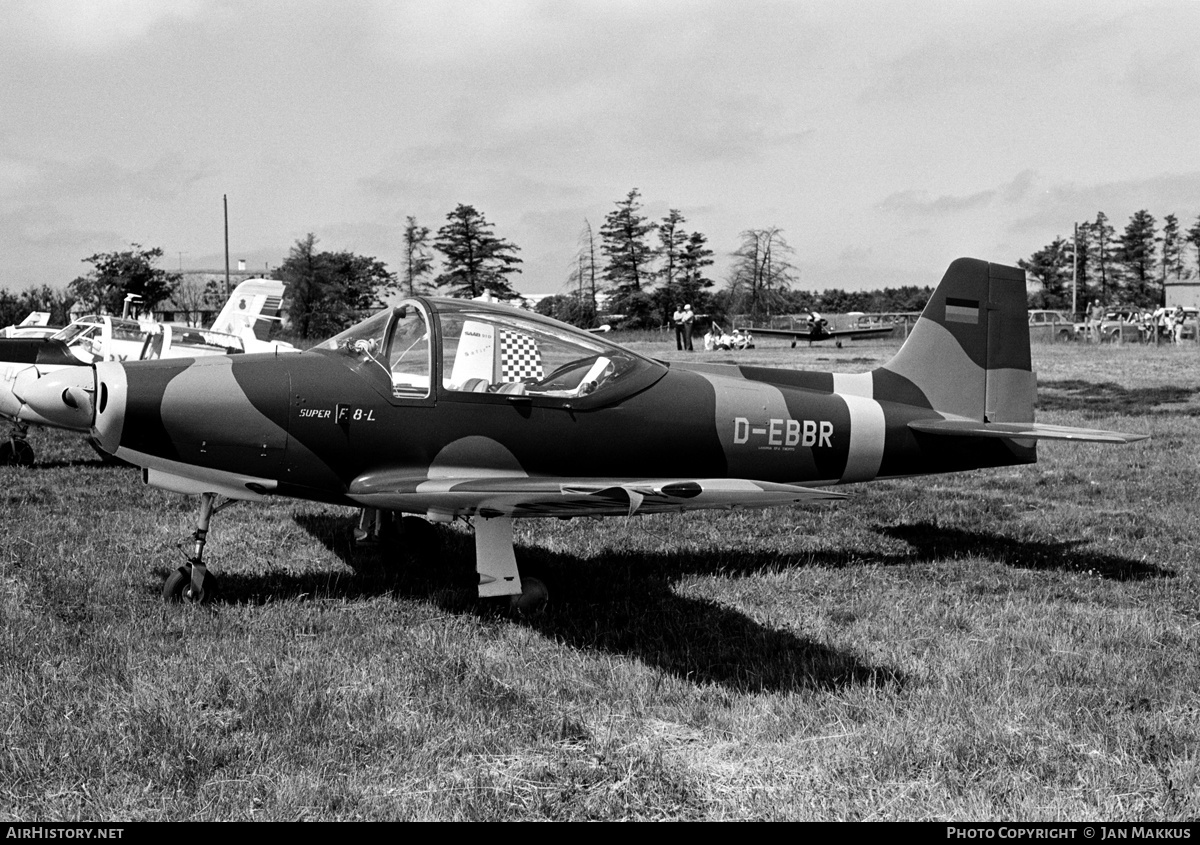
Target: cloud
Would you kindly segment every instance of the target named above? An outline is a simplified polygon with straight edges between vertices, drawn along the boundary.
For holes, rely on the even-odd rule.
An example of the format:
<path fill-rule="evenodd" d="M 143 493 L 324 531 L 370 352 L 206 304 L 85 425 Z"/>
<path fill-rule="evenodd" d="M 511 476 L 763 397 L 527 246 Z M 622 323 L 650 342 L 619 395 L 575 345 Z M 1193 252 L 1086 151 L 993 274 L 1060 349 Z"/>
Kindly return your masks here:
<path fill-rule="evenodd" d="M 31 45 L 38 43 L 91 52 L 101 52 L 147 37 L 156 26 L 164 22 L 192 18 L 201 11 L 203 4 L 197 0 L 78 0 L 19 0 L 6 3 L 0 13 L 0 28 L 6 31 L 9 38 Z"/>
<path fill-rule="evenodd" d="M 962 196 L 945 195 L 932 198 L 926 190 L 911 189 L 905 191 L 894 193 L 883 200 L 880 204 L 880 208 L 886 211 L 906 215 L 920 215 L 939 216 L 973 210 L 987 205 L 998 195 L 996 190 L 988 190 Z"/>
<path fill-rule="evenodd" d="M 1036 172 L 1030 169 L 1026 169 L 1021 172 L 1006 186 L 1000 189 L 1000 195 L 1003 201 L 1011 204 L 1020 202 L 1028 196 L 1033 187 L 1036 177 Z"/>

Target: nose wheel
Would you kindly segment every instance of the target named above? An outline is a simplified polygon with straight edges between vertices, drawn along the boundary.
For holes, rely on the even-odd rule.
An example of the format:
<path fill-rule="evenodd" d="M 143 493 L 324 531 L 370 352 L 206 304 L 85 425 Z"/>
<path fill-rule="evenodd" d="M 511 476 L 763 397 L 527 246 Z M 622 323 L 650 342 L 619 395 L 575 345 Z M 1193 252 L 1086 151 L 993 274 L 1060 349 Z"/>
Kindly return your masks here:
<path fill-rule="evenodd" d="M 164 583 L 162 593 L 164 600 L 170 603 L 202 603 L 211 601 L 216 593 L 217 582 L 215 576 L 209 572 L 203 561 L 203 554 L 211 519 L 214 514 L 233 504 L 237 500 L 229 500 L 219 505 L 216 504 L 217 493 L 203 493 L 201 497 L 201 511 L 193 537 L 193 552 L 187 563 L 169 576 Z"/>
<path fill-rule="evenodd" d="M 5 465 L 28 466 L 33 464 L 35 460 L 34 451 L 26 439 L 11 436 L 7 441 L 0 442 L 0 464 Z"/>
<path fill-rule="evenodd" d="M 217 585 L 216 576 L 206 571 L 198 590 L 193 584 L 193 566 L 186 565 L 181 567 L 165 579 L 162 591 L 163 599 L 169 603 L 205 603 L 211 600 L 216 593 Z"/>
<path fill-rule="evenodd" d="M 28 466 L 34 464 L 35 454 L 33 449 L 26 438 L 27 426 L 16 425 L 10 432 L 7 440 L 0 441 L 0 465 L 7 465 Z"/>

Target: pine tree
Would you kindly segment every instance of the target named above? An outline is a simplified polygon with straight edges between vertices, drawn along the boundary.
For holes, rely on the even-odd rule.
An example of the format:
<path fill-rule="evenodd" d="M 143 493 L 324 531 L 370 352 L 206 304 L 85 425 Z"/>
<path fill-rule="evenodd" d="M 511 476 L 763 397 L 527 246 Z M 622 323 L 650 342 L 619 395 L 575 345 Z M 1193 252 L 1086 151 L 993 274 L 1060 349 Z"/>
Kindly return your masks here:
<path fill-rule="evenodd" d="M 501 299 L 513 298 L 517 295 L 507 281 L 507 274 L 521 271 L 515 265 L 522 261 L 514 255 L 520 248 L 492 234 L 492 226 L 473 206 L 460 204 L 447 217 L 448 223 L 439 229 L 434 246 L 445 258 L 445 270 L 435 280 L 436 286 L 450 288 L 450 296 L 476 298 L 486 291 Z"/>
<path fill-rule="evenodd" d="M 1165 288 L 1168 278 L 1172 278 L 1176 280 L 1183 278 L 1184 269 L 1183 264 L 1183 236 L 1178 219 L 1174 214 L 1167 214 L 1164 219 L 1161 241 L 1160 268 L 1165 302 Z"/>
<path fill-rule="evenodd" d="M 1089 221 L 1076 225 L 1075 240 L 1072 247 L 1074 261 L 1075 285 L 1074 306 L 1076 310 L 1082 309 L 1095 296 L 1090 289 L 1093 283 L 1091 268 L 1095 260 L 1093 254 L 1095 250 L 1093 227 Z"/>
<path fill-rule="evenodd" d="M 1192 227 L 1187 230 L 1186 237 L 1187 242 L 1193 245 L 1196 250 L 1197 273 L 1200 274 L 1200 217 L 1198 217 Z"/>
<path fill-rule="evenodd" d="M 1132 304 L 1144 307 L 1163 304 L 1161 293 L 1154 284 L 1155 268 L 1156 220 L 1146 209 L 1134 212 L 1119 241 L 1118 258 L 1127 271 L 1126 297 Z"/>
<path fill-rule="evenodd" d="M 1099 298 L 1102 303 L 1107 303 L 1111 294 L 1116 292 L 1120 280 L 1113 275 L 1112 253 L 1114 245 L 1115 230 L 1108 222 L 1107 216 L 1101 211 L 1097 213 L 1096 219 L 1090 227 L 1095 247 L 1095 256 L 1099 279 Z"/>
<path fill-rule="evenodd" d="M 656 226 L 640 213 L 641 208 L 639 191 L 634 187 L 624 200 L 617 203 L 617 208 L 608 214 L 601 229 L 602 244 L 601 249 L 608 261 L 602 274 L 613 290 L 612 308 L 618 312 L 626 314 L 631 324 L 643 325 L 651 323 L 651 301 L 642 288 L 651 282 L 650 264 L 654 253 L 646 240 Z"/>
<path fill-rule="evenodd" d="M 712 287 L 713 281 L 704 275 L 705 268 L 713 264 L 713 251 L 706 246 L 707 240 L 706 236 L 699 232 L 694 232 L 689 236 L 680 260 L 680 296 L 684 301 L 693 303 L 697 310 L 708 310 L 706 300 L 709 296 L 702 290 Z"/>
<path fill-rule="evenodd" d="M 658 225 L 659 248 L 657 252 L 660 262 L 660 268 L 658 274 L 662 284 L 657 299 L 663 315 L 663 323 L 669 322 L 673 308 L 681 303 L 677 301 L 681 297 L 676 288 L 681 274 L 681 260 L 688 236 L 682 225 L 686 220 L 678 209 L 670 209 L 668 214 Z"/>

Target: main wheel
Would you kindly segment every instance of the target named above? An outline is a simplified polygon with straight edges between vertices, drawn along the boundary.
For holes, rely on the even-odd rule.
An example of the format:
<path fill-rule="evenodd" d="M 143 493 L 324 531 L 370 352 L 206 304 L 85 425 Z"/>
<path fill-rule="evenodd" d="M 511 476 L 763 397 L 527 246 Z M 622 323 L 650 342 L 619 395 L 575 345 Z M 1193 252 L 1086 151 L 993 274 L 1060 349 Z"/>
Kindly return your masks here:
<path fill-rule="evenodd" d="M 510 609 L 514 614 L 525 617 L 538 615 L 543 611 L 548 602 L 549 595 L 547 587 L 540 579 L 532 577 L 521 577 L 522 593 L 510 597 Z"/>
<path fill-rule="evenodd" d="M 33 464 L 35 459 L 34 451 L 26 439 L 19 437 L 10 437 L 9 439 L 0 443 L 0 465 L 9 465 L 28 466 Z"/>
<path fill-rule="evenodd" d="M 441 544 L 441 537 L 436 527 L 426 520 L 416 516 L 404 516 L 399 521 L 398 541 L 402 549 L 417 557 L 430 557 L 436 554 Z"/>
<path fill-rule="evenodd" d="M 216 593 L 217 584 L 216 579 L 212 572 L 206 571 L 202 589 L 197 593 L 193 588 L 191 581 L 191 569 L 187 566 L 182 566 L 168 577 L 164 583 L 162 594 L 164 600 L 170 603 L 205 603 L 211 601 Z"/>

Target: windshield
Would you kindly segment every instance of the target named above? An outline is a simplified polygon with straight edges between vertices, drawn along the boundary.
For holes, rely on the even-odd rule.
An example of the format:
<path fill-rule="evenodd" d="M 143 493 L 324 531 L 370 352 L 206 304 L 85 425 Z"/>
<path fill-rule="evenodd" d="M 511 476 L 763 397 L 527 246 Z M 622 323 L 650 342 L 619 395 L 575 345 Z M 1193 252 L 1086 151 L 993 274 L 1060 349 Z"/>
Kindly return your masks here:
<path fill-rule="evenodd" d="M 382 311 L 315 347 L 313 351 L 327 352 L 344 356 L 354 369 L 376 378 L 386 374 L 394 398 L 416 398 L 428 396 L 430 389 L 430 349 L 428 321 L 422 310 L 413 303 Z"/>
<path fill-rule="evenodd" d="M 81 336 L 85 337 L 99 334 L 102 328 L 101 324 L 88 321 L 100 318 L 83 318 L 82 320 L 74 322 L 56 333 L 51 337 L 69 344 L 73 340 Z"/>

